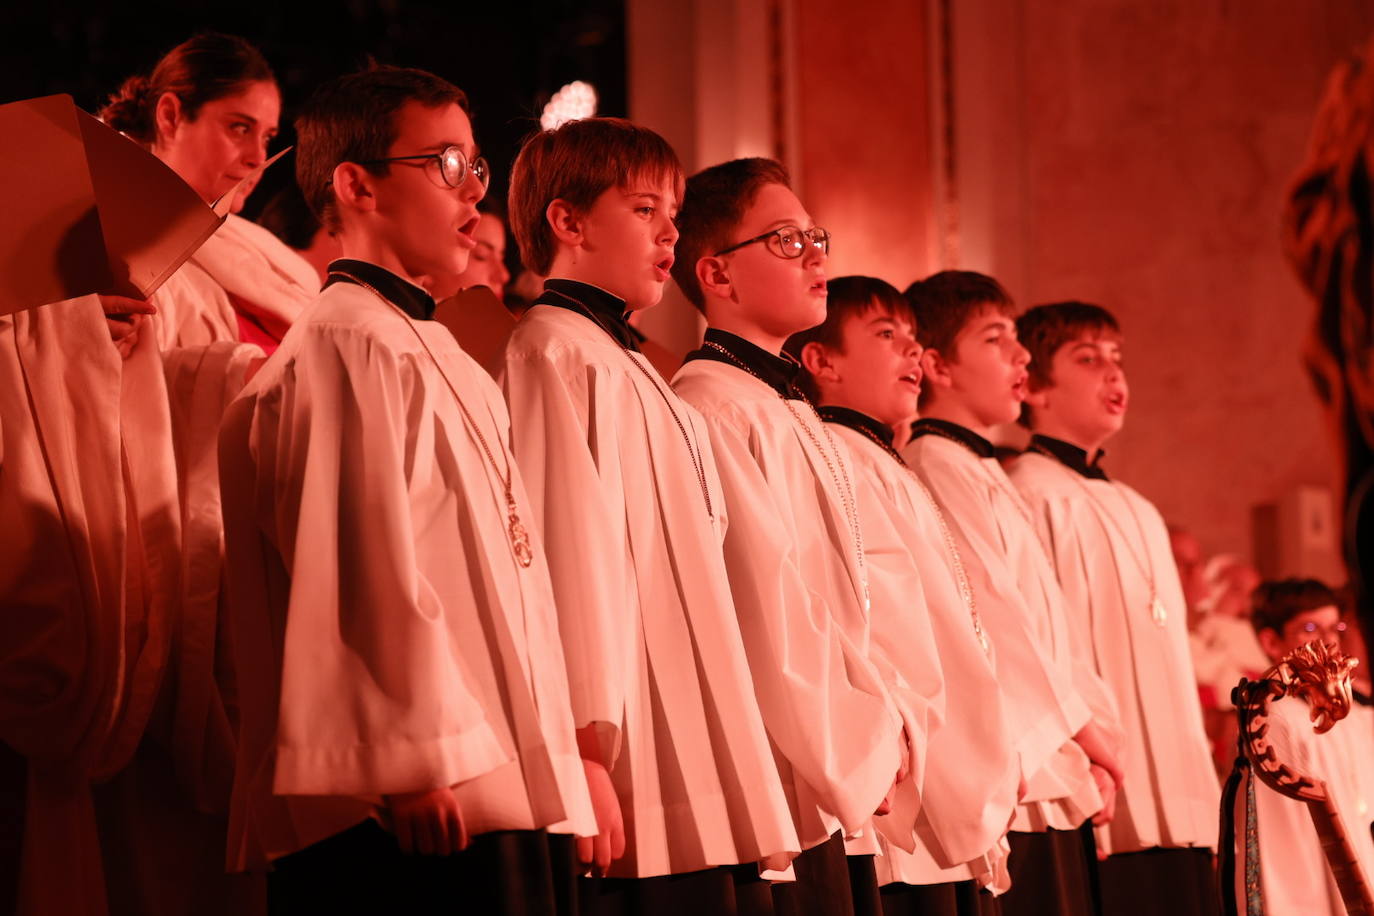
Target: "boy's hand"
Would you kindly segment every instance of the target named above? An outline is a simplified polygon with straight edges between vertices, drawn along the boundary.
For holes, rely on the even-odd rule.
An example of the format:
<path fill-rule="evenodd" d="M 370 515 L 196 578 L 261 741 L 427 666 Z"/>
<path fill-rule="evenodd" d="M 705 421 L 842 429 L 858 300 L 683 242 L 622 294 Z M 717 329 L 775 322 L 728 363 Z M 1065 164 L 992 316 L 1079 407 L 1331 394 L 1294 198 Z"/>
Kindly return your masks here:
<path fill-rule="evenodd" d="M 449 855 L 463 850 L 468 845 L 469 839 L 458 802 L 450 787 L 384 796 L 391 822 L 391 828 L 403 852 L 427 855 Z"/>
<path fill-rule="evenodd" d="M 119 296 L 102 294 L 98 297 L 106 317 L 107 326 L 113 341 L 122 358 L 127 358 L 137 341 L 139 330 L 145 315 L 157 314 L 156 308 L 145 301 Z"/>
<path fill-rule="evenodd" d="M 1111 774 L 1105 769 L 1097 764 L 1093 764 L 1090 769 L 1103 800 L 1103 808 L 1093 816 L 1092 821 L 1093 826 L 1103 826 L 1111 822 L 1114 816 L 1117 786 Z"/>
<path fill-rule="evenodd" d="M 1073 737 L 1088 757 L 1092 764 L 1102 767 L 1111 777 L 1115 788 L 1119 789 L 1124 779 L 1124 774 L 1120 763 L 1100 727 L 1090 721 Z"/>
<path fill-rule="evenodd" d="M 597 875 L 604 874 L 612 862 L 624 855 L 626 843 L 621 809 L 607 770 L 600 762 L 583 757 L 583 765 L 599 831 L 595 837 L 577 837 L 578 860 L 585 865 L 592 867 Z"/>

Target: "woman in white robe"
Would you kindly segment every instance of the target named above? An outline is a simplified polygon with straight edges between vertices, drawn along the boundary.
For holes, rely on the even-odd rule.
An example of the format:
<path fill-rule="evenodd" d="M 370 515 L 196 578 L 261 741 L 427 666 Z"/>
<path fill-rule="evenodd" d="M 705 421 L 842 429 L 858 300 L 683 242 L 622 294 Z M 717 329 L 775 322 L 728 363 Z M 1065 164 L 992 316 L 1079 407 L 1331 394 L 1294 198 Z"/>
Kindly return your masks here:
<path fill-rule="evenodd" d="M 101 110 L 102 119 L 160 158 L 209 204 L 232 190 L 265 161 L 267 145 L 277 131 L 281 100 L 272 71 L 256 48 L 234 36 L 203 33 L 170 50 L 147 76 L 135 76 L 126 81 Z M 150 320 L 163 350 L 223 341 L 244 341 L 258 344 L 270 353 L 319 287 L 314 269 L 298 254 L 266 230 L 232 214 L 206 242 L 155 294 L 151 300 L 159 312 Z M 233 204 L 235 214 L 242 206 L 245 192 Z"/>

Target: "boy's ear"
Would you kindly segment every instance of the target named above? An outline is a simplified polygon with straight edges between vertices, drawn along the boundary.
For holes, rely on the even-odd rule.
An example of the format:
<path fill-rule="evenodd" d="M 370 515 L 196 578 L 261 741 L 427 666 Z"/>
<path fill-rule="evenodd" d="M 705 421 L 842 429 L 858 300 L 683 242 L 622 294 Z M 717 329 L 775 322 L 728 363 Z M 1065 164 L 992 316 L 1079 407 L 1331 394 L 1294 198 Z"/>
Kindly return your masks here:
<path fill-rule="evenodd" d="M 948 388 L 952 385 L 952 376 L 947 362 L 937 349 L 927 348 L 922 352 L 921 361 L 924 381 L 933 387 Z"/>
<path fill-rule="evenodd" d="M 183 121 L 182 107 L 179 97 L 171 92 L 163 92 L 155 104 L 154 113 L 154 136 L 166 138 L 174 134 L 176 129 Z"/>
<path fill-rule="evenodd" d="M 708 297 L 731 300 L 733 296 L 733 287 L 725 261 L 721 257 L 707 256 L 699 259 L 695 267 L 696 278 L 704 294 Z"/>
<path fill-rule="evenodd" d="M 806 343 L 800 353 L 800 361 L 807 372 L 813 379 L 829 381 L 838 381 L 839 375 L 828 349 L 819 342 L 814 341 Z"/>
<path fill-rule="evenodd" d="M 377 205 L 371 173 L 357 163 L 343 162 L 336 165 L 332 175 L 332 185 L 337 201 L 347 209 L 367 212 L 375 210 Z"/>
<path fill-rule="evenodd" d="M 1273 628 L 1267 627 L 1256 634 L 1260 646 L 1268 658 L 1275 662 L 1286 654 L 1285 647 L 1279 634 Z"/>
<path fill-rule="evenodd" d="M 560 198 L 550 202 L 546 209 L 546 218 L 557 241 L 562 244 L 576 248 L 583 240 L 583 229 L 579 213 L 569 202 Z"/>

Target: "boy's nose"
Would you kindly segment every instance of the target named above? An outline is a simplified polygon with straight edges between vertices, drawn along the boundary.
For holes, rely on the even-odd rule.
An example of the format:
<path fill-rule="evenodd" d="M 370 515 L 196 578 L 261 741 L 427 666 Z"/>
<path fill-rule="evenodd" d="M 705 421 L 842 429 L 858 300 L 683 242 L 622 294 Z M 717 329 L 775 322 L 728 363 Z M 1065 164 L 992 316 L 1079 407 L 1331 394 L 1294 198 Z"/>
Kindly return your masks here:
<path fill-rule="evenodd" d="M 675 223 L 670 219 L 666 219 L 664 228 L 660 231 L 660 244 L 675 245 L 679 237 L 679 231 Z"/>

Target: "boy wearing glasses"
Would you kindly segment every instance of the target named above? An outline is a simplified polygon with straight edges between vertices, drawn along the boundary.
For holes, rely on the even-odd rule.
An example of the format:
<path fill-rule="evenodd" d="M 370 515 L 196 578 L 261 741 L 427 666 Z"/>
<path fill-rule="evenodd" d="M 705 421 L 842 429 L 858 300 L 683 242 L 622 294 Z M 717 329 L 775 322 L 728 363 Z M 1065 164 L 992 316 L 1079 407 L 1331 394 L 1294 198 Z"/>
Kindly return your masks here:
<path fill-rule="evenodd" d="M 829 913 L 874 912 L 880 909 L 871 855 L 846 860 L 844 837 L 869 831 L 874 813 L 888 811 L 890 793 L 909 767 L 919 771 L 930 720 L 938 716 L 939 668 L 931 653 L 927 681 L 905 691 L 900 708 L 891 698 L 869 648 L 869 590 L 863 543 L 845 454 L 793 383 L 799 366 L 781 352 L 788 336 L 825 320 L 827 233 L 813 224 L 779 162 L 744 158 L 708 168 L 690 178 L 678 223 L 681 236 L 673 277 L 709 323 L 702 348 L 692 353 L 674 379 L 674 388 L 706 417 L 731 520 L 725 541 L 726 560 L 754 682 L 804 851 L 794 864 L 796 882 L 775 885 L 775 897 L 782 912 Z M 910 652 L 930 651 L 929 630 L 911 640 Z"/>
<path fill-rule="evenodd" d="M 591 836 L 598 831 L 574 734 L 546 562 L 530 501 L 508 449 L 505 407 L 494 383 L 433 318 L 434 302 L 418 283 L 421 277 L 462 272 L 486 181 L 461 90 L 424 71 L 380 67 L 338 78 L 319 89 L 298 118 L 297 178 L 308 200 L 346 255 L 329 266 L 328 282 L 227 412 L 219 442 L 232 623 L 240 678 L 242 717 L 228 850 L 231 869 L 267 869 L 273 912 L 445 912 L 459 900 L 482 912 L 554 912 L 559 898 L 546 826 Z"/>
<path fill-rule="evenodd" d="M 1195 678 L 1188 645 L 1187 611 L 1166 525 L 1155 507 L 1130 487 L 1109 477 L 1101 463 L 1104 443 L 1123 427 L 1129 391 L 1122 362 L 1122 336 L 1116 319 L 1106 309 L 1085 303 L 1068 302 L 1031 308 L 1017 320 L 1018 336 L 1031 355 L 1022 420 L 1034 432 L 1029 450 L 1014 462 L 1009 474 L 1030 506 L 1064 592 L 1071 633 L 1115 698 L 1122 721 L 1127 778 L 1117 798 L 1116 818 L 1097 832 L 1104 913 L 1137 913 L 1143 905 L 1165 901 L 1178 913 L 1211 912 L 1214 881 L 1210 853 L 1216 847 L 1218 791 L 1194 688 Z"/>
<path fill-rule="evenodd" d="M 1368 719 L 1353 715 L 1324 734 L 1314 732 L 1308 702 L 1291 696 L 1271 703 L 1267 737 L 1280 761 L 1304 773 L 1325 781 L 1365 877 L 1374 876 L 1374 842 L 1370 839 L 1374 805 L 1365 777 L 1370 761 L 1370 736 L 1362 731 Z M 1346 912 L 1306 804 L 1283 796 L 1263 785 L 1254 786 L 1261 863 L 1260 880 L 1266 913 L 1343 916 Z M 1274 664 L 1307 643 L 1318 641 L 1340 649 L 1344 627 L 1336 593 L 1317 580 L 1290 579 L 1263 583 L 1254 593 L 1252 623 L 1263 650 Z"/>
<path fill-rule="evenodd" d="M 1069 624 L 1064 597 L 1029 510 L 998 462 L 990 438 L 995 427 L 1016 419 L 1024 393 L 1028 355 L 1017 339 L 1012 299 L 994 278 L 968 271 L 944 271 L 914 284 L 906 290 L 923 347 L 920 415 L 903 456 L 925 482 L 946 515 L 958 519 L 965 558 L 976 567 L 999 618 L 990 630 L 999 649 L 1018 643 L 1031 649 L 1017 654 L 1017 671 L 999 670 L 1014 721 L 1025 725 L 1020 749 L 1027 787 L 1008 834 L 1012 888 L 1002 899 L 1007 914 L 1094 913 L 1092 824 L 1104 824 L 1113 817 L 1112 800 L 1121 780 L 1119 721 L 1113 700 Z"/>
<path fill-rule="evenodd" d="M 672 264 L 683 172 L 674 151 L 658 134 L 619 118 L 577 120 L 528 138 L 513 168 L 508 210 L 525 267 L 549 280 L 512 335 L 505 352 L 503 382 L 512 420 L 512 440 L 548 547 L 579 745 L 609 772 L 590 787 L 621 806 L 624 840 L 597 853 L 600 874 L 580 882 L 581 903 L 590 913 L 705 913 L 766 912 L 770 894 L 757 863 L 781 867 L 800 850 L 753 691 L 721 550 L 727 518 L 713 453 L 701 416 L 678 397 L 640 351 L 627 316 L 659 302 Z"/>

